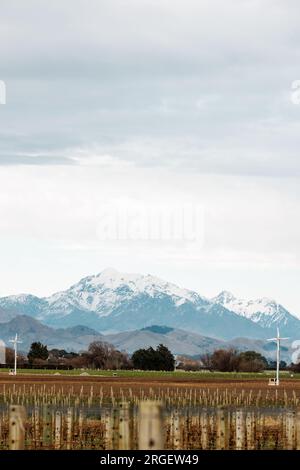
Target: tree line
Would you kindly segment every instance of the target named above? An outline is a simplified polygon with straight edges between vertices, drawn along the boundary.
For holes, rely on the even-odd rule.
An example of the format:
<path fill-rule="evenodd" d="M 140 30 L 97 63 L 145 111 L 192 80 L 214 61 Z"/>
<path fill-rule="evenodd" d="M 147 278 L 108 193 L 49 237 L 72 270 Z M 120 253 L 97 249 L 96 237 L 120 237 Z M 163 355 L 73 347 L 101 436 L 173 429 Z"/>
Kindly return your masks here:
<path fill-rule="evenodd" d="M 48 347 L 40 342 L 33 342 L 27 355 L 18 354 L 18 366 L 48 367 L 79 368 L 111 370 L 129 369 L 152 370 L 165 370 L 169 371 L 174 370 L 175 362 L 175 358 L 169 349 L 161 344 L 155 349 L 151 347 L 146 349 L 141 349 L 137 350 L 130 356 L 125 352 L 120 351 L 110 344 L 105 342 L 97 341 L 90 344 L 87 351 L 79 353 L 71 352 L 61 349 L 54 349 L 48 350 Z M 6 361 L 8 365 L 12 366 L 14 361 L 14 351 L 8 347 L 6 350 Z"/>
<path fill-rule="evenodd" d="M 260 372 L 264 370 L 276 368 L 276 361 L 268 361 L 268 359 L 258 352 L 251 350 L 240 352 L 235 349 L 219 349 L 210 354 L 201 355 L 201 364 L 208 370 L 224 372 Z M 280 364 L 280 369 L 287 369 L 287 364 L 282 360 Z M 297 365 L 292 364 L 290 368 L 297 368 Z"/>
<path fill-rule="evenodd" d="M 269 361 L 260 353 L 253 351 L 240 352 L 234 349 L 219 349 L 209 354 L 205 354 L 196 359 L 185 357 L 175 358 L 169 349 L 161 343 L 156 349 L 152 347 L 138 349 L 130 356 L 125 352 L 117 350 L 114 346 L 105 342 L 98 341 L 90 343 L 88 350 L 79 353 L 69 352 L 63 349 L 48 349 L 47 345 L 37 342 L 32 343 L 27 356 L 18 355 L 18 366 L 54 368 L 77 368 L 118 370 L 123 369 L 150 370 L 158 370 L 171 371 L 175 368 L 185 370 L 195 370 L 206 369 L 211 371 L 230 372 L 259 372 L 268 369 L 275 369 L 276 365 L 275 361 Z M 9 366 L 13 366 L 14 358 L 14 351 L 7 347 L 6 354 L 6 361 Z M 300 373 L 300 364 L 290 364 L 289 369 Z M 279 368 L 285 369 L 288 365 L 282 360 Z"/>

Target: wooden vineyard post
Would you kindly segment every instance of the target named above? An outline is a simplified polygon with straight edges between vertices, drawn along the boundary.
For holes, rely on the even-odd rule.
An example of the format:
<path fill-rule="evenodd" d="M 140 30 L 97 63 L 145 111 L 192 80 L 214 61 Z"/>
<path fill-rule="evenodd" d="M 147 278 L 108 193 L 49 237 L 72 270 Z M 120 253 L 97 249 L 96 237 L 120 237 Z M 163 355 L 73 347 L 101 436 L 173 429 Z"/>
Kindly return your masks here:
<path fill-rule="evenodd" d="M 232 413 L 230 409 L 227 409 L 227 437 L 228 449 L 230 449 L 231 444 L 232 426 Z M 226 402 L 228 403 L 228 395 L 226 398 Z"/>
<path fill-rule="evenodd" d="M 83 434 L 83 430 L 84 416 L 83 411 L 81 408 L 79 412 L 78 425 L 78 434 L 81 445 L 82 445 Z"/>
<path fill-rule="evenodd" d="M 211 409 L 207 417 L 208 427 L 209 432 L 208 435 L 209 439 L 208 441 L 209 449 L 213 449 L 214 447 L 215 441 L 215 437 L 214 432 L 216 420 L 215 412 L 212 412 Z"/>
<path fill-rule="evenodd" d="M 121 402 L 120 404 L 119 419 L 119 446 L 118 446 L 120 450 L 130 450 L 130 431 L 129 420 L 130 416 L 129 411 L 129 403 L 125 402 Z"/>
<path fill-rule="evenodd" d="M 132 425 L 131 429 L 132 433 L 132 450 L 136 450 L 138 445 L 138 414 L 136 406 L 134 406 L 132 410 Z"/>
<path fill-rule="evenodd" d="M 172 433 L 171 435 L 172 449 L 176 450 L 180 449 L 180 435 L 181 437 L 180 428 L 180 421 L 179 417 L 178 410 L 175 410 L 171 415 L 171 425 Z"/>
<path fill-rule="evenodd" d="M 286 449 L 287 444 L 286 439 L 286 413 L 287 412 L 283 411 L 281 417 L 281 429 L 282 441 L 282 445 L 283 449 Z"/>
<path fill-rule="evenodd" d="M 27 436 L 26 441 L 26 445 L 28 449 L 32 450 L 34 447 L 34 413 L 33 411 L 28 415 L 27 413 L 27 422 L 30 423 L 29 426 L 30 431 Z M 25 400 L 23 398 L 22 402 L 22 406 L 24 406 L 24 404 Z M 1 422 L 0 424 L 0 438 L 1 436 Z M 1 447 L 1 443 L 0 441 L 0 445 Z M 1 442 L 1 437 L 0 440 Z"/>
<path fill-rule="evenodd" d="M 43 410 L 43 447 L 49 448 L 51 445 L 52 438 L 51 431 L 51 423 L 52 419 L 51 414 L 49 407 L 45 406 Z"/>
<path fill-rule="evenodd" d="M 188 439 L 188 435 L 189 431 L 188 432 L 189 426 L 189 422 L 188 411 L 186 410 L 184 410 L 183 414 L 182 412 L 179 418 L 179 427 L 182 431 L 181 438 L 181 443 L 184 449 L 185 448 L 186 448 Z"/>
<path fill-rule="evenodd" d="M 204 410 L 203 409 L 200 415 L 200 419 L 201 437 L 201 448 L 204 450 L 208 448 L 208 419 L 207 412 Z"/>
<path fill-rule="evenodd" d="M 264 428 L 264 418 L 262 413 L 260 413 L 257 409 L 255 418 L 256 428 L 256 434 L 255 432 L 256 444 L 255 442 L 256 449 L 260 449 L 260 451 L 263 447 L 263 442 L 264 432 L 263 434 Z"/>
<path fill-rule="evenodd" d="M 294 416 L 295 416 L 294 412 L 290 411 L 288 411 L 286 417 L 286 450 L 293 450 L 294 448 L 295 428 L 295 423 Z"/>
<path fill-rule="evenodd" d="M 174 425 L 173 417 L 174 411 L 172 411 L 171 410 L 170 415 L 168 415 L 166 419 L 167 427 L 169 430 L 169 438 L 167 442 L 168 442 L 168 448 L 171 448 L 172 450 L 173 446 L 174 429 L 173 423 Z"/>
<path fill-rule="evenodd" d="M 247 412 L 246 417 L 246 434 L 247 448 L 248 450 L 252 450 L 255 448 L 254 441 L 254 417 L 252 412 Z"/>
<path fill-rule="evenodd" d="M 114 450 L 118 450 L 119 442 L 119 411 L 117 407 L 115 406 L 114 405 L 112 412 L 112 449 Z"/>
<path fill-rule="evenodd" d="M 111 411 L 107 409 L 105 411 L 105 450 L 112 450 L 112 422 Z"/>
<path fill-rule="evenodd" d="M 72 444 L 72 440 L 73 422 L 73 417 L 72 408 L 69 408 L 67 411 L 67 420 L 66 418 L 67 424 L 67 450 L 71 450 Z"/>
<path fill-rule="evenodd" d="M 266 419 L 265 414 L 263 411 L 261 414 L 260 412 L 260 417 L 259 421 L 260 429 L 261 441 L 260 448 L 263 449 L 265 445 L 265 425 Z"/>
<path fill-rule="evenodd" d="M 228 424 L 227 420 L 226 411 L 223 409 L 218 409 L 217 412 L 217 426 L 216 445 L 216 449 L 219 450 L 224 450 L 228 448 Z"/>
<path fill-rule="evenodd" d="M 300 450 L 300 410 L 298 409 L 296 413 L 296 429 L 295 433 L 296 435 L 296 450 Z"/>
<path fill-rule="evenodd" d="M 236 413 L 236 450 L 242 450 L 244 449 L 245 439 L 245 434 L 244 419 L 244 415 L 242 410 L 237 410 Z"/>
<path fill-rule="evenodd" d="M 57 411 L 55 415 L 55 450 L 59 450 L 61 447 L 61 427 L 62 425 L 61 412 Z"/>
<path fill-rule="evenodd" d="M 25 431 L 26 411 L 24 406 L 14 405 L 10 405 L 9 424 L 9 450 L 23 450 L 25 447 Z"/>
<path fill-rule="evenodd" d="M 34 409 L 34 434 L 35 446 L 37 449 L 40 445 L 40 436 L 39 417 L 39 409 L 40 408 L 36 407 Z"/>
<path fill-rule="evenodd" d="M 149 400 L 147 401 L 141 401 L 139 404 L 139 420 L 138 443 L 140 450 L 161 450 L 164 448 L 163 435 L 163 426 L 162 407 L 161 403 L 156 401 Z"/>

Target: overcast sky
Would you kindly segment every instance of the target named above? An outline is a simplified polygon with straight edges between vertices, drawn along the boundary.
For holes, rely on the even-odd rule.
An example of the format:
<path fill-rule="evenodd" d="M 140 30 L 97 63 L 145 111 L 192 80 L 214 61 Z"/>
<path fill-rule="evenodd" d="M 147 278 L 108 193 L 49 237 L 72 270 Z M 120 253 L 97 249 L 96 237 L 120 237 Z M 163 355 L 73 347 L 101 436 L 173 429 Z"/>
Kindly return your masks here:
<path fill-rule="evenodd" d="M 151 273 L 208 296 L 213 296 L 224 289 L 244 298 L 273 297 L 300 316 L 300 224 L 299 220 L 300 180 L 299 140 L 300 136 L 300 108 L 291 84 L 300 78 L 300 8 L 297 0 L 88 0 L 0 0 L 0 79 L 6 82 L 7 105 L 0 105 L 0 295 L 28 292 L 43 296 L 65 288 L 86 275 L 96 273 L 108 266 L 127 272 Z M 161 224 L 161 207 L 168 213 L 195 210 L 198 214 L 196 236 L 173 239 L 146 239 L 144 227 L 149 226 L 150 214 Z M 109 236 L 125 214 L 128 238 Z"/>

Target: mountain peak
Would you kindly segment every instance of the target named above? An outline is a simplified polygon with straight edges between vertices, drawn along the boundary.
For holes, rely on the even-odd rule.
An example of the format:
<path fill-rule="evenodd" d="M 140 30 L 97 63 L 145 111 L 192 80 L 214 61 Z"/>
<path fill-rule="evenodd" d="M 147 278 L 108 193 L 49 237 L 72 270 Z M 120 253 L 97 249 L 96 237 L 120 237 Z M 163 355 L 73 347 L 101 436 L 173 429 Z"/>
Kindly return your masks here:
<path fill-rule="evenodd" d="M 121 285 L 133 283 L 137 282 L 137 280 L 143 277 L 142 275 L 133 273 L 126 273 L 122 272 L 110 267 L 105 269 L 96 275 L 86 278 L 96 285 L 102 284 L 107 285 L 111 288 L 118 287 Z"/>
<path fill-rule="evenodd" d="M 266 330 L 278 326 L 282 329 L 282 333 L 294 337 L 300 329 L 300 322 L 279 304 L 270 299 L 247 300 L 236 298 L 231 292 L 223 291 L 216 297 L 210 300 L 193 291 L 185 289 L 158 277 L 148 274 L 123 273 L 113 268 L 106 268 L 99 273 L 85 277 L 69 288 L 45 298 L 39 298 L 27 295 L 0 298 L 0 321 L 6 321 L 18 315 L 25 314 L 45 322 L 48 326 L 71 327 L 79 324 L 103 332 L 134 330 L 140 328 L 165 325 L 172 328 L 188 329 L 221 338 L 230 338 L 235 336 L 262 337 L 271 335 Z"/>
<path fill-rule="evenodd" d="M 86 277 L 70 288 L 76 290 L 97 290 L 103 294 L 106 290 L 114 291 L 116 294 L 121 288 L 123 296 L 127 292 L 128 295 L 133 295 L 146 294 L 150 296 L 165 294 L 175 297 L 179 300 L 186 301 L 186 300 L 194 302 L 195 297 L 200 298 L 196 293 L 183 288 L 150 274 L 123 273 L 113 268 L 106 268 L 97 275 Z"/>
<path fill-rule="evenodd" d="M 235 300 L 235 296 L 230 292 L 225 290 L 217 295 L 213 300 L 217 303 L 219 303 L 223 305 L 233 301 Z"/>
<path fill-rule="evenodd" d="M 120 276 L 121 273 L 117 270 L 116 269 L 111 267 L 107 267 L 94 277 L 101 278 L 115 278 L 119 276 Z"/>
<path fill-rule="evenodd" d="M 46 299 L 51 308 L 51 311 L 63 316 L 68 315 L 71 311 L 92 312 L 99 317 L 106 317 L 115 309 L 121 308 L 122 303 L 135 301 L 139 302 L 156 299 L 164 299 L 171 302 L 176 308 L 188 303 L 208 302 L 192 291 L 180 287 L 150 274 L 123 273 L 111 268 L 107 268 L 97 274 L 85 277 L 65 291 L 57 293 Z M 81 317 L 77 319 L 81 323 Z"/>
<path fill-rule="evenodd" d="M 279 325 L 284 326 L 290 323 L 298 322 L 298 319 L 290 313 L 281 305 L 275 300 L 270 298 L 264 297 L 253 300 L 239 299 L 232 296 L 232 294 L 223 291 L 218 297 L 214 299 L 217 303 L 219 303 L 224 307 L 239 315 L 249 319 L 254 322 L 264 327 L 274 327 Z"/>

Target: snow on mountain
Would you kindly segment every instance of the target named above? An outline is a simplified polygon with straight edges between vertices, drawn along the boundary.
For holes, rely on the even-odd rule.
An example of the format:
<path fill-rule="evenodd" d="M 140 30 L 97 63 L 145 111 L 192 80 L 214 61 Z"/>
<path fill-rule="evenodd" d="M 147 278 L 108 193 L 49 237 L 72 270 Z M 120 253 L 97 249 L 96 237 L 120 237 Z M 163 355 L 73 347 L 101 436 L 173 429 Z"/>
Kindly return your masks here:
<path fill-rule="evenodd" d="M 185 330 L 220 339 L 230 339 L 236 337 L 260 338 L 264 339 L 274 335 L 274 327 L 278 325 L 287 336 L 300 337 L 300 321 L 274 301 L 267 299 L 249 301 L 236 299 L 230 292 L 223 292 L 215 298 L 210 300 L 190 290 L 182 288 L 151 275 L 121 273 L 113 269 L 106 269 L 98 274 L 85 277 L 68 289 L 43 298 L 25 294 L 0 298 L 0 322 L 4 322 L 18 315 L 28 315 L 53 328 L 66 328 L 83 325 L 101 332 L 110 333 L 141 329 L 153 325 L 162 325 Z"/>
<path fill-rule="evenodd" d="M 45 300 L 33 295 L 29 294 L 20 294 L 18 295 L 13 295 L 1 298 L 0 299 L 0 308 L 6 312 L 12 318 L 17 314 L 27 314 L 30 310 L 30 315 L 35 317 L 47 306 L 47 302 Z M 0 318 L 2 319 L 2 315 Z"/>
<path fill-rule="evenodd" d="M 251 320 L 265 328 L 269 328 L 279 326 L 282 328 L 292 326 L 294 323 L 299 329 L 299 319 L 290 313 L 281 305 L 274 300 L 265 297 L 254 300 L 238 299 L 231 293 L 227 291 L 223 291 L 216 297 L 211 300 L 234 312 L 239 315 Z"/>
<path fill-rule="evenodd" d="M 175 304 L 180 305 L 188 301 L 191 302 L 197 301 L 200 297 L 194 292 L 180 288 L 175 285 L 162 280 L 154 276 L 148 275 L 133 274 L 121 273 L 109 267 L 97 275 L 86 277 L 65 291 L 57 293 L 45 299 L 47 301 L 51 311 L 59 311 L 66 316 L 73 308 L 99 313 L 99 316 L 105 316 L 110 314 L 112 309 L 124 302 L 144 294 L 152 298 L 162 296 L 168 296 L 173 299 Z"/>
<path fill-rule="evenodd" d="M 217 338 L 231 339 L 235 336 L 261 337 L 265 334 L 260 327 L 249 320 L 239 316 L 220 305 L 207 299 L 192 291 L 180 287 L 151 275 L 132 274 L 122 273 L 112 269 L 106 269 L 97 275 L 85 277 L 65 291 L 56 293 L 47 298 L 40 299 L 33 296 L 17 296 L 0 299 L 0 308 L 19 314 L 29 315 L 54 328 L 66 328 L 78 325 L 84 325 L 102 332 L 117 332 L 140 329 L 154 324 L 186 329 Z"/>

